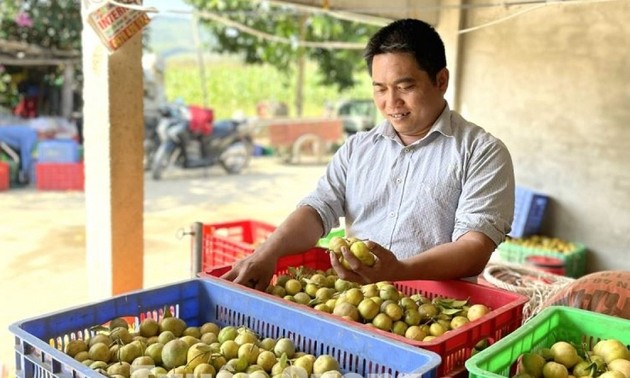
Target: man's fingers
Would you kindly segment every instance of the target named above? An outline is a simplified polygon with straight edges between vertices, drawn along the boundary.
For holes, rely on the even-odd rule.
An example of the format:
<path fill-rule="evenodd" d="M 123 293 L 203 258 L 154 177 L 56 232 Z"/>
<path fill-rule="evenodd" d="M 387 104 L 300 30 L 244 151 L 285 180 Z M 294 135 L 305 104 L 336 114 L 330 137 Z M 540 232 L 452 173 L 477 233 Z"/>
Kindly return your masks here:
<path fill-rule="evenodd" d="M 228 281 L 233 281 L 236 276 L 234 270 L 235 269 L 230 269 L 229 271 L 225 273 L 221 276 L 220 277 L 221 279 L 230 280 Z"/>
<path fill-rule="evenodd" d="M 335 270 L 336 272 L 341 266 L 341 264 L 339 263 L 337 255 L 335 253 L 331 253 L 329 254 L 331 265 Z"/>
<path fill-rule="evenodd" d="M 385 261 L 389 261 L 396 260 L 395 256 L 392 252 L 376 243 L 372 242 L 373 246 L 369 248 L 375 257 L 375 261 L 376 259 L 375 265 L 381 262 Z"/>
<path fill-rule="evenodd" d="M 364 243 L 368 249 L 373 250 L 380 245 L 378 245 L 378 244 L 373 241 L 369 240 L 366 240 Z"/>
<path fill-rule="evenodd" d="M 344 257 L 344 258 L 348 264 L 352 269 L 352 270 L 356 271 L 360 269 L 362 265 L 361 261 L 352 253 L 349 249 L 342 247 L 342 253 Z"/>
<path fill-rule="evenodd" d="M 268 285 L 264 282 L 259 280 L 260 281 L 256 281 L 254 286 L 252 287 L 255 289 L 260 291 L 264 291 L 267 289 Z"/>

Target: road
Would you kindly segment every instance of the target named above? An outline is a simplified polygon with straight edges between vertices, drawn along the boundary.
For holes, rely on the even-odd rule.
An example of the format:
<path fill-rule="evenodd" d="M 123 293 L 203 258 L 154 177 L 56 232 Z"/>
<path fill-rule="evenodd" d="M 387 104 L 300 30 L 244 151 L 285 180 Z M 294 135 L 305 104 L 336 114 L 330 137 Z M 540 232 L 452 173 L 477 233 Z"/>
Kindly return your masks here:
<path fill-rule="evenodd" d="M 31 187 L 0 192 L 0 251 L 5 261 L 0 266 L 0 297 L 4 303 L 0 315 L 0 363 L 6 372 L 14 372 L 14 340 L 7 327 L 12 323 L 58 310 L 89 303 L 86 281 L 85 238 L 85 196 L 83 192 L 58 192 L 38 191 Z M 179 171 L 157 183 L 146 176 L 144 233 L 145 237 L 144 288 L 175 282 L 190 277 L 190 240 L 188 236 L 182 239 L 177 237 L 178 229 L 188 230 L 193 222 L 213 223 L 231 220 L 254 219 L 278 225 L 294 207 L 298 200 L 309 192 L 325 169 L 324 165 L 287 165 L 273 157 L 256 157 L 247 171 L 239 175 L 229 176 L 219 169 Z"/>

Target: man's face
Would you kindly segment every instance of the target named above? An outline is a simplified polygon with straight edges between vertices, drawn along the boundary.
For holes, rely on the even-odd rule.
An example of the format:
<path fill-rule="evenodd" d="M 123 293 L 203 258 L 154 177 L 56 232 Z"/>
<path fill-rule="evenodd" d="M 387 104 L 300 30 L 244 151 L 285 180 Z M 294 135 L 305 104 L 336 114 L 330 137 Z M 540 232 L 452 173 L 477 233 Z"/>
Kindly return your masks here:
<path fill-rule="evenodd" d="M 437 83 L 433 83 L 426 72 L 420 69 L 415 60 L 409 53 L 388 53 L 374 56 L 372 66 L 373 97 L 376 105 L 383 116 L 390 121 L 404 142 L 408 144 L 424 136 L 442 111 L 445 105 L 444 95 L 448 84 L 448 72 L 445 68 L 438 74 Z"/>

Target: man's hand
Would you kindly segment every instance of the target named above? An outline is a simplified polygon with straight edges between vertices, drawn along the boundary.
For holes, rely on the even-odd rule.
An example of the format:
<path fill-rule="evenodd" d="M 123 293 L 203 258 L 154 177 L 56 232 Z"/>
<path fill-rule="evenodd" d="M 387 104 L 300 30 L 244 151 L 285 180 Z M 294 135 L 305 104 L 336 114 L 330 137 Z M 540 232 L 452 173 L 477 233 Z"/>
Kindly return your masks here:
<path fill-rule="evenodd" d="M 259 253 L 255 253 L 236 262 L 231 270 L 220 277 L 257 290 L 263 291 L 267 288 L 275 272 L 276 261 L 269 258 Z"/>
<path fill-rule="evenodd" d="M 397 280 L 396 275 L 398 267 L 402 265 L 392 252 L 372 241 L 365 241 L 366 245 L 375 256 L 376 258 L 373 266 L 368 266 L 361 263 L 348 248 L 342 247 L 341 250 L 343 256 L 352 270 L 347 269 L 338 261 L 338 257 L 334 253 L 330 253 L 330 260 L 332 266 L 340 278 L 362 284 L 391 280 Z"/>

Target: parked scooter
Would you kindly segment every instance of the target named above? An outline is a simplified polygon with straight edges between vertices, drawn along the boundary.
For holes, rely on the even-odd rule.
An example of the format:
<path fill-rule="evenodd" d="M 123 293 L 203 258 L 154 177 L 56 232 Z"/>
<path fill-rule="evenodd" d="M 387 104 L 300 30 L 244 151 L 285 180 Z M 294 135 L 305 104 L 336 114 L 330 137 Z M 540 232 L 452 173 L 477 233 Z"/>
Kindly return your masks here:
<path fill-rule="evenodd" d="M 160 138 L 158 132 L 158 125 L 161 120 L 167 118 L 170 111 L 170 107 L 164 106 L 159 109 L 159 116 L 150 116 L 145 115 L 144 120 L 144 138 L 143 142 L 144 150 L 143 165 L 145 171 L 151 171 L 155 156 L 160 144 Z"/>
<path fill-rule="evenodd" d="M 235 174 L 239 173 L 248 166 L 253 152 L 253 139 L 246 120 L 242 119 L 227 119 L 214 121 L 212 110 L 194 106 L 188 106 L 181 104 L 172 104 L 163 110 L 162 116 L 157 127 L 160 143 L 151 163 L 152 179 L 157 180 L 161 179 L 165 171 L 173 166 L 179 167 L 184 169 L 208 167 L 218 164 L 229 174 Z"/>

